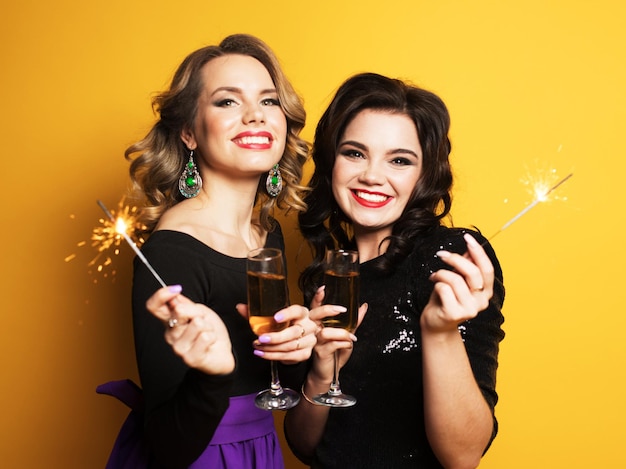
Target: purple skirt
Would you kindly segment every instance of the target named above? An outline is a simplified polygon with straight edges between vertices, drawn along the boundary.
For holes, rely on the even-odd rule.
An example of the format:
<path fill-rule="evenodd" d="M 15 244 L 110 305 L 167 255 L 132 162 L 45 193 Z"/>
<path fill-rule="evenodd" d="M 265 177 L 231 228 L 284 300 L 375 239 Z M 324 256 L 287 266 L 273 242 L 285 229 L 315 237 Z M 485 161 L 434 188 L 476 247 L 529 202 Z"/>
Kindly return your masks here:
<path fill-rule="evenodd" d="M 189 468 L 194 469 L 202 469 L 206 468 L 217 469 L 284 469 L 284 462 L 275 427 L 272 412 L 259 409 L 255 406 L 254 401 L 256 394 L 241 396 L 231 397 L 228 408 L 208 446 L 202 454 Z"/>

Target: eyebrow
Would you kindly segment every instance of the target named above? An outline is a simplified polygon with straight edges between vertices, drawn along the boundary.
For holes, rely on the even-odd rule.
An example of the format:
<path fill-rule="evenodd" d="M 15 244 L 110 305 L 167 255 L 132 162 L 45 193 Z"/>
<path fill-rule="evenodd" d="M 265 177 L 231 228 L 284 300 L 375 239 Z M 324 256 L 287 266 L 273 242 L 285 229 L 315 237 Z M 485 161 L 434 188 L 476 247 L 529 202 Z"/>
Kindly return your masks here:
<path fill-rule="evenodd" d="M 340 142 L 339 147 L 340 148 L 345 145 L 348 145 L 356 147 L 363 151 L 367 151 L 368 147 L 360 142 L 351 140 Z M 409 154 L 415 156 L 415 158 L 419 159 L 419 155 L 414 151 L 409 149 L 401 148 L 396 148 L 386 154 L 392 154 L 390 155 L 401 154 Z"/>
<path fill-rule="evenodd" d="M 242 94 L 243 92 L 241 88 L 235 87 L 223 86 L 225 87 L 220 87 L 215 90 L 211 93 L 211 97 L 219 92 L 229 92 L 238 94 Z M 260 90 L 259 95 L 272 94 L 278 93 L 276 88 L 269 88 L 267 89 Z"/>

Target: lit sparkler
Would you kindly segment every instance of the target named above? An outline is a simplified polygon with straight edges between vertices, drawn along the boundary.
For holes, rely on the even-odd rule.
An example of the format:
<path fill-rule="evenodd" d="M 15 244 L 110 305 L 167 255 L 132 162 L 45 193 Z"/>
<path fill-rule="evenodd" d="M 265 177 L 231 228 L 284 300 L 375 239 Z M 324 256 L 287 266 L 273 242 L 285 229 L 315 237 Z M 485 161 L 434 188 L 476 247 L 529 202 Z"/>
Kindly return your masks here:
<path fill-rule="evenodd" d="M 91 247 L 96 249 L 96 255 L 86 264 L 90 267 L 89 274 L 94 272 L 90 269 L 95 266 L 95 272 L 100 273 L 106 278 L 110 274 L 113 278 L 116 274 L 114 256 L 120 255 L 120 245 L 123 241 L 123 235 L 118 232 L 117 226 L 118 220 L 122 220 L 126 227 L 125 232 L 129 234 L 136 244 L 140 247 L 144 240 L 141 235 L 146 229 L 145 225 L 139 220 L 137 207 L 126 205 L 123 197 L 118 204 L 117 210 L 111 213 L 116 217 L 111 219 L 110 213 L 104 218 L 99 218 L 99 225 L 93 228 L 90 240 Z M 73 260 L 78 256 L 75 252 L 65 257 L 65 262 L 69 262 Z M 82 248 L 88 245 L 88 240 L 83 240 L 77 243 L 77 247 Z M 75 218 L 75 215 L 70 215 L 71 220 Z M 97 279 L 94 279 L 94 283 L 97 283 Z"/>
<path fill-rule="evenodd" d="M 103 249 L 108 249 L 117 239 L 117 245 L 119 245 L 120 236 L 123 237 L 138 257 L 145 265 L 162 287 L 166 287 L 166 284 L 154 269 L 147 259 L 139 249 L 136 244 L 127 233 L 128 225 L 126 220 L 120 216 L 116 219 L 102 202 L 99 199 L 97 202 L 108 218 L 111 223 L 111 225 L 103 227 L 106 237 L 114 230 L 115 236 L 113 237 L 107 237 L 102 244 L 101 247 L 107 245 Z M 109 244 L 109 239 L 112 239 Z"/>
<path fill-rule="evenodd" d="M 549 195 L 561 185 L 574 175 L 570 173 L 555 184 L 551 186 L 544 180 L 534 182 L 532 185 L 533 192 L 535 197 L 531 204 L 530 204 L 507 222 L 488 239 L 491 240 L 496 236 L 507 228 L 528 212 L 539 203 L 548 200 Z"/>

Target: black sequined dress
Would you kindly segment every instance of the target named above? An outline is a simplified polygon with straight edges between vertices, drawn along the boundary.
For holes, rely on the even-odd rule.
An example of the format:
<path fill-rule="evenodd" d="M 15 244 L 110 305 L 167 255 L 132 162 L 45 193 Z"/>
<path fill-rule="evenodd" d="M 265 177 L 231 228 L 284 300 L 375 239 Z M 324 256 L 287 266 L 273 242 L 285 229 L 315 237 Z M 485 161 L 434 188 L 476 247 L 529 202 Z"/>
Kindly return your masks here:
<path fill-rule="evenodd" d="M 421 348 L 419 317 L 431 294 L 433 285 L 428 278 L 431 273 L 442 268 L 449 268 L 434 254 L 442 249 L 454 252 L 466 252 L 466 244 L 462 235 L 469 231 L 482 244 L 485 240 L 478 232 L 440 227 L 430 236 L 417 242 L 413 251 L 398 267 L 392 275 L 384 277 L 374 269 L 371 261 L 361 264 L 361 303 L 367 302 L 369 306 L 367 315 L 356 333 L 358 338 L 351 358 L 341 371 L 340 380 L 343 391 L 356 397 L 359 402 L 352 408 L 331 409 L 325 433 L 317 449 L 312 468 L 442 468 L 433 453 L 425 435 L 423 403 Z M 499 342 L 503 339 L 501 306 L 504 298 L 501 268 L 491 247 L 487 244 L 485 248 L 495 267 L 496 280 L 490 306 L 475 318 L 459 326 L 476 380 L 492 411 L 497 401 L 495 386 Z M 494 438 L 497 431 L 497 423 L 494 416 Z"/>

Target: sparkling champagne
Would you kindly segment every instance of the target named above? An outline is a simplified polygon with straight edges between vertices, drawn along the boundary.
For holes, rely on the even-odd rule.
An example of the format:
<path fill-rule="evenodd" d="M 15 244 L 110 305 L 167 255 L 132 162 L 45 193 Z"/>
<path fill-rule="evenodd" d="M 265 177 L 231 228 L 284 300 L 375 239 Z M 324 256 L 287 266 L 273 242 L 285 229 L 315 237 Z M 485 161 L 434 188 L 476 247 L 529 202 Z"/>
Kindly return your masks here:
<path fill-rule="evenodd" d="M 358 297 L 360 278 L 358 272 L 348 272 L 344 274 L 339 274 L 332 270 L 327 270 L 324 275 L 325 293 L 324 303 L 343 306 L 347 308 L 347 311 L 334 316 L 327 317 L 323 319 L 323 326 L 343 328 L 352 332 L 356 327 L 358 315 Z"/>
<path fill-rule="evenodd" d="M 256 335 L 262 335 L 263 333 L 276 332 L 285 328 L 288 323 L 276 323 L 273 318 L 273 315 L 280 310 L 288 306 L 288 297 L 286 279 L 284 275 L 247 271 L 248 287 L 249 324 Z"/>

